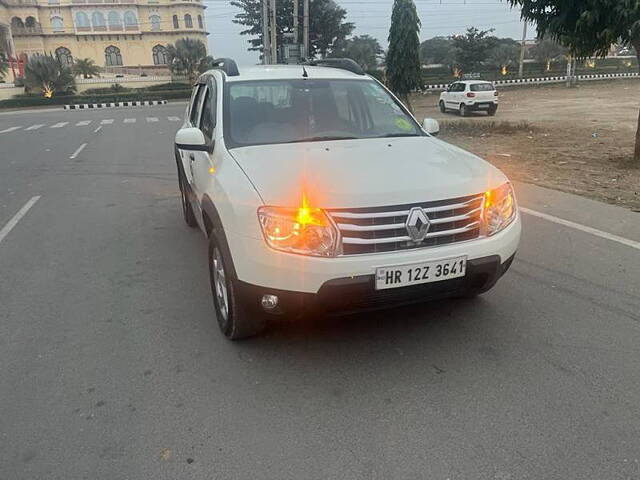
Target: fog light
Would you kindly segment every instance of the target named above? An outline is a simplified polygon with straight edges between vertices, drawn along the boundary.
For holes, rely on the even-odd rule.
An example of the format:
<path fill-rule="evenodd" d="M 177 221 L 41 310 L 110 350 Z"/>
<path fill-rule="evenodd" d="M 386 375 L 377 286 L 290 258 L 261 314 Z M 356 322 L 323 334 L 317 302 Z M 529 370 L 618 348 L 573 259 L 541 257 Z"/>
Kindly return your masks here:
<path fill-rule="evenodd" d="M 269 311 L 273 310 L 277 308 L 279 302 L 279 298 L 275 295 L 267 294 L 262 296 L 261 303 L 262 307 L 266 310 Z"/>

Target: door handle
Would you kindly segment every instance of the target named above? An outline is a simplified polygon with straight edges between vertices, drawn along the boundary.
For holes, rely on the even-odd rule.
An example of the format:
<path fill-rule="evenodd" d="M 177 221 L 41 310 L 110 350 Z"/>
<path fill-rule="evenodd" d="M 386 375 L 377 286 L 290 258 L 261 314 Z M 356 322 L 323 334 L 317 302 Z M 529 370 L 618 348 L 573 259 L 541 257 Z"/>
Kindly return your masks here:
<path fill-rule="evenodd" d="M 190 161 L 193 162 L 195 161 L 195 155 L 192 153 L 190 153 L 189 156 Z"/>

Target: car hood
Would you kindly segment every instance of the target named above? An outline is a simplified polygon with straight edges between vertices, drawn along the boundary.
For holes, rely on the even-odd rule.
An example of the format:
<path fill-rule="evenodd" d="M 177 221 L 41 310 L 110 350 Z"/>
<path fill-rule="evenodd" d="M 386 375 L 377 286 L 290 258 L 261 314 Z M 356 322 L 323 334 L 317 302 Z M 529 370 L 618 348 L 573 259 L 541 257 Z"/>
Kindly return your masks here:
<path fill-rule="evenodd" d="M 267 205 L 280 206 L 297 206 L 304 195 L 311 205 L 323 208 L 353 208 L 398 205 L 455 198 L 482 193 L 507 181 L 500 171 L 483 160 L 463 150 L 431 137 L 354 140 L 253 146 L 232 149 L 231 153 Z"/>

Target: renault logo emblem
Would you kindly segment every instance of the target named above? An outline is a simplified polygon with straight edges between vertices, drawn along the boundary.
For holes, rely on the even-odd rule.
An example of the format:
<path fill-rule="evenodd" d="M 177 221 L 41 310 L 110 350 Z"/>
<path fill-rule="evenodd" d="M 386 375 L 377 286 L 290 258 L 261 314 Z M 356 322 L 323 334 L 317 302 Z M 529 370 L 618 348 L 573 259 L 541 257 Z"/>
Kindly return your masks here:
<path fill-rule="evenodd" d="M 415 242 L 420 242 L 425 239 L 429 231 L 431 224 L 428 217 L 422 208 L 416 207 L 410 210 L 406 223 L 406 229 L 410 238 Z"/>

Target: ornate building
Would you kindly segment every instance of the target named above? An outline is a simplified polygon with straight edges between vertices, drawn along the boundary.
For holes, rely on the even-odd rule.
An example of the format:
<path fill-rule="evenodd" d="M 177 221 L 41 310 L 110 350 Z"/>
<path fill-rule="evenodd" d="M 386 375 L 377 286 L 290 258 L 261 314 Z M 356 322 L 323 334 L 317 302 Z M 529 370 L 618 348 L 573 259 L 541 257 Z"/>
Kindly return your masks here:
<path fill-rule="evenodd" d="M 144 70 L 167 69 L 166 46 L 180 38 L 188 37 L 201 40 L 207 45 L 207 37 L 202 0 L 0 0 L 0 51 L 4 51 L 14 71 L 22 70 L 24 61 L 31 55 L 42 53 L 52 53 L 65 63 L 71 64 L 75 58 L 90 58 L 98 65 L 113 73 L 124 72 L 134 73 Z"/>

